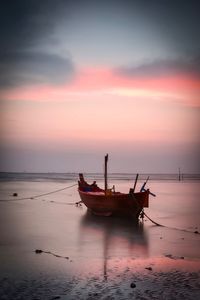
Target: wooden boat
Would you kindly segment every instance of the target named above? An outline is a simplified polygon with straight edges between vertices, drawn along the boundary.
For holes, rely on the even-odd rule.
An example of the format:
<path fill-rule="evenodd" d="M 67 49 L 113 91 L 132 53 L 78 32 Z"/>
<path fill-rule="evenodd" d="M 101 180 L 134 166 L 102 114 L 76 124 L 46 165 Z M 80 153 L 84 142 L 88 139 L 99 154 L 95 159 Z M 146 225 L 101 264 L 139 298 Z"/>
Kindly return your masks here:
<path fill-rule="evenodd" d="M 102 189 L 98 187 L 95 180 L 92 184 L 88 184 L 85 180 L 83 174 L 79 174 L 79 178 L 78 185 L 79 185 L 78 190 L 81 200 L 85 205 L 93 214 L 105 216 L 117 215 L 118 216 L 129 216 L 138 219 L 144 208 L 149 206 L 149 197 L 150 191 L 144 189 L 148 179 L 146 181 L 143 185 L 140 192 L 135 192 L 135 189 L 138 178 L 138 173 L 135 180 L 134 187 L 130 189 L 129 193 L 115 192 L 114 188 L 108 190 L 107 179 L 107 171 L 108 153 L 105 157 L 105 171 L 104 175 L 105 183 L 105 187 L 106 188 Z"/>

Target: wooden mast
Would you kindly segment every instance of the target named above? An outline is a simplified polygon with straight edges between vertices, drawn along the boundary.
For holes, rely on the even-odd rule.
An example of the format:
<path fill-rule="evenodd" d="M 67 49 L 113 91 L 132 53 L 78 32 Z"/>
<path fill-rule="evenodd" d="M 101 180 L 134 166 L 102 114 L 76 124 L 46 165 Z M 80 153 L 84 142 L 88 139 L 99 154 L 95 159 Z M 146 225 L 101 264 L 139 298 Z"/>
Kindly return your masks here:
<path fill-rule="evenodd" d="M 136 174 L 136 177 L 133 189 L 133 194 L 135 191 L 135 190 L 138 178 L 139 174 Z"/>
<path fill-rule="evenodd" d="M 105 187 L 105 193 L 106 193 L 108 185 L 107 184 L 107 169 L 108 157 L 108 153 L 105 157 L 105 168 L 104 173 Z"/>

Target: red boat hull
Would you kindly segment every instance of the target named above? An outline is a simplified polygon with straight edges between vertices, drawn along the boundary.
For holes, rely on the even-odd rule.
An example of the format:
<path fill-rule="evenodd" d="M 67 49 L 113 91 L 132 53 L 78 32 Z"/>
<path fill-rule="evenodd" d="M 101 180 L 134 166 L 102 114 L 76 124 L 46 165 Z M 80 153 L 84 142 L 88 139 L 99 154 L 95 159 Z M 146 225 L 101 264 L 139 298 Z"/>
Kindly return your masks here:
<path fill-rule="evenodd" d="M 80 197 L 82 201 L 90 211 L 91 210 L 94 214 L 107 216 L 114 215 L 119 215 L 130 216 L 138 219 L 140 213 L 144 207 L 148 207 L 149 192 L 148 191 L 131 194 L 117 193 L 112 193 L 108 195 L 105 195 L 105 192 L 89 192 L 78 189 Z"/>

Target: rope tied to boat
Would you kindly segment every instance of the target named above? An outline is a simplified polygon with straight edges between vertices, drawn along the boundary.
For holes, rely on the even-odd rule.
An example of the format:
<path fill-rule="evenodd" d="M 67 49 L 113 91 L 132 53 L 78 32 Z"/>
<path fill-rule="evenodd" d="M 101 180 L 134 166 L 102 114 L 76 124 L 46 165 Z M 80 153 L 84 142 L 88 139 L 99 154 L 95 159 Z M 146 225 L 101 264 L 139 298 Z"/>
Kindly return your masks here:
<path fill-rule="evenodd" d="M 187 232 L 189 233 L 200 234 L 200 232 L 196 230 L 194 231 L 192 231 L 184 229 L 173 227 L 168 226 L 166 225 L 160 224 L 151 219 L 144 211 L 143 209 L 140 215 L 141 219 L 142 217 L 142 220 L 145 215 L 147 218 L 148 219 L 154 224 L 157 226 L 164 227 L 171 229 L 176 230 Z"/>
<path fill-rule="evenodd" d="M 144 210 L 140 213 L 147 217 L 147 219 L 148 219 L 154 224 L 157 226 L 163 227 L 167 227 L 163 225 L 156 222 L 149 217 L 144 211 Z"/>
<path fill-rule="evenodd" d="M 76 184 L 78 183 L 74 184 L 69 186 L 67 186 L 63 188 L 59 189 L 49 192 L 33 196 L 25 197 L 21 198 L 9 199 L 5 200 L 7 199 L 0 199 L 1 202 L 19 201 L 24 200 L 33 200 L 33 199 L 48 195 L 55 193 L 71 188 L 78 185 Z"/>

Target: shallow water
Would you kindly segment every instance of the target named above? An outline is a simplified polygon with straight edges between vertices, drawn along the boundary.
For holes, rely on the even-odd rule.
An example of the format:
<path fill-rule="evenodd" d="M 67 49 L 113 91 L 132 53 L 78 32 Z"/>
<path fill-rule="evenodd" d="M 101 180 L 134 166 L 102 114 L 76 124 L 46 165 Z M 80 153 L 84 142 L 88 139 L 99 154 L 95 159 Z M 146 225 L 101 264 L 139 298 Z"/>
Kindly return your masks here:
<path fill-rule="evenodd" d="M 158 196 L 150 198 L 150 207 L 144 210 L 153 220 L 168 227 L 156 226 L 146 219 L 143 223 L 135 224 L 130 220 L 124 220 L 117 218 L 98 217 L 89 214 L 84 206 L 78 207 L 73 204 L 80 200 L 76 187 L 39 198 L 19 201 L 0 201 L 0 261 L 2 278 L 32 278 L 43 278 L 51 277 L 55 279 L 61 275 L 69 282 L 73 279 L 73 283 L 77 277 L 89 279 L 93 277 L 93 284 L 98 279 L 117 282 L 121 274 L 126 277 L 131 272 L 136 274 L 150 272 L 145 267 L 151 266 L 157 273 L 161 269 L 166 272 L 177 268 L 183 271 L 200 271 L 200 235 L 193 232 L 200 231 L 200 198 L 199 181 L 189 181 L 150 181 L 148 187 Z M 6 199 L 11 200 L 37 195 L 72 185 L 71 181 L 66 182 L 48 181 L 36 182 L 14 181 L 0 182 L 1 190 L 0 200 Z M 128 192 L 130 187 L 130 182 L 124 181 L 116 181 L 116 190 Z M 36 254 L 35 249 L 40 249 L 49 253 Z M 69 299 L 75 299 L 78 295 L 71 292 Z M 18 197 L 12 197 L 13 192 L 18 192 Z M 138 182 L 138 190 L 142 183 Z M 114 182 L 110 182 L 111 187 Z"/>

